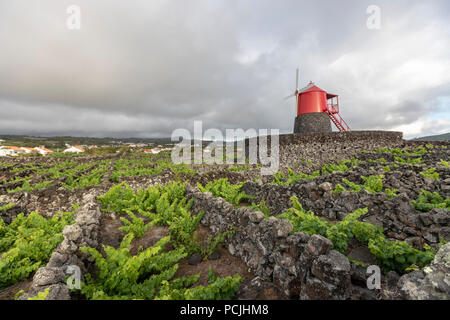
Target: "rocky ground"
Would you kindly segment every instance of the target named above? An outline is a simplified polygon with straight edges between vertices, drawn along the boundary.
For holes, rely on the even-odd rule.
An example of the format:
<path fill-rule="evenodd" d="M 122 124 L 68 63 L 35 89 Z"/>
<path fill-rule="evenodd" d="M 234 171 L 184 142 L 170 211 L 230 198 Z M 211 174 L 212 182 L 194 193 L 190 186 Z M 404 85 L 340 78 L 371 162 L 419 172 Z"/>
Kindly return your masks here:
<path fill-rule="evenodd" d="M 259 166 L 251 165 L 247 170 L 231 172 L 228 165 L 220 166 L 203 165 L 193 173 L 176 173 L 169 169 L 154 175 L 123 176 L 119 178 L 136 191 L 154 185 L 164 185 L 171 181 L 187 181 L 186 196 L 194 199 L 193 212 L 206 211 L 198 231 L 201 240 L 232 228 L 236 232 L 214 255 L 203 261 L 191 256 L 181 261 L 177 276 L 201 273 L 200 284 L 206 284 L 209 267 L 213 267 L 220 277 L 238 273 L 246 277 L 236 297 L 240 299 L 450 299 L 450 244 L 443 244 L 450 239 L 450 217 L 447 208 L 436 208 L 423 213 L 412 205 L 422 189 L 438 193 L 445 198 L 450 198 L 450 169 L 443 163 L 449 160 L 450 143 L 406 142 L 396 135 L 388 136 L 373 133 L 344 137 L 338 134 L 314 138 L 300 137 L 297 142 L 283 137 L 280 149 L 280 171 L 287 175 L 290 167 L 295 172 L 312 173 L 328 163 L 334 163 L 354 157 L 361 161 L 346 172 L 337 171 L 291 184 L 276 184 L 273 176 L 260 176 Z M 65 282 L 68 265 L 79 265 L 83 273 L 96 271 L 92 268 L 93 260 L 80 252 L 79 248 L 86 245 L 97 248 L 107 245 L 118 247 L 122 238 L 120 215 L 101 212 L 97 197 L 108 191 L 115 182 L 110 179 L 116 161 L 128 155 L 107 155 L 98 157 L 81 157 L 74 159 L 75 164 L 109 160 L 111 168 L 102 178 L 100 184 L 78 189 L 68 189 L 64 187 L 65 178 L 55 179 L 49 186 L 39 190 L 10 192 L 24 183 L 16 178 L 31 176 L 32 185 L 46 181 L 46 176 L 36 174 L 36 167 L 49 168 L 67 159 L 25 158 L 6 158 L 0 160 L 0 206 L 11 203 L 16 206 L 0 212 L 4 224 L 9 224 L 22 212 L 26 214 L 36 210 L 47 218 L 60 211 L 69 211 L 74 203 L 82 205 L 75 217 L 75 224 L 64 228 L 63 235 L 64 239 L 52 254 L 46 265 L 22 281 L 0 291 L 0 298 L 11 299 L 20 288 L 26 292 L 20 299 L 34 296 L 44 288 L 50 288 L 48 299 L 78 299 L 83 298 L 69 291 Z M 369 211 L 360 220 L 382 227 L 387 239 L 405 241 L 421 251 L 427 244 L 437 252 L 433 262 L 424 268 L 401 274 L 391 271 L 381 276 L 381 289 L 369 290 L 366 284 L 366 265 L 377 264 L 368 247 L 352 239 L 346 254 L 334 250 L 330 240 L 320 235 L 311 235 L 301 232 L 292 233 L 292 224 L 276 217 L 291 207 L 291 196 L 296 196 L 304 208 L 331 222 L 341 221 L 351 212 L 365 206 Z M 243 183 L 242 190 L 255 199 L 237 207 L 209 193 L 202 192 L 195 186 L 226 177 L 232 184 Z M 361 176 L 383 175 L 383 188 L 396 189 L 396 196 L 391 198 L 384 192 L 371 193 L 366 190 L 334 192 L 338 184 L 344 185 L 343 178 L 360 185 L 364 183 Z M 376 150 L 380 148 L 395 148 L 412 152 L 420 146 L 427 150 L 426 154 L 403 157 L 407 159 L 422 158 L 419 164 L 400 164 L 395 154 Z M 133 244 L 134 248 L 151 246 L 168 233 L 163 227 L 154 227 Z M 270 211 L 269 216 L 251 207 L 251 202 L 257 204 L 264 202 Z M 425 176 L 422 172 L 433 168 L 440 178 L 436 179 Z M 76 175 L 87 175 L 92 169 L 88 168 Z M 14 171 L 19 167 L 25 170 Z"/>

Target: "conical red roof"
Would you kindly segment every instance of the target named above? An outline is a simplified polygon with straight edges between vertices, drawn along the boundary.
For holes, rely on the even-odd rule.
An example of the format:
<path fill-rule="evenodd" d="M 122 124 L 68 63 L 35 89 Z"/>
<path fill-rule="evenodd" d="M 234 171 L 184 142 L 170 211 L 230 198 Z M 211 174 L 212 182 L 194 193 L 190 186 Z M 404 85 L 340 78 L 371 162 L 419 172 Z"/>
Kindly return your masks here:
<path fill-rule="evenodd" d="M 306 90 L 301 91 L 300 94 L 302 93 L 313 92 L 326 92 L 315 85 L 311 83 L 305 89 Z"/>

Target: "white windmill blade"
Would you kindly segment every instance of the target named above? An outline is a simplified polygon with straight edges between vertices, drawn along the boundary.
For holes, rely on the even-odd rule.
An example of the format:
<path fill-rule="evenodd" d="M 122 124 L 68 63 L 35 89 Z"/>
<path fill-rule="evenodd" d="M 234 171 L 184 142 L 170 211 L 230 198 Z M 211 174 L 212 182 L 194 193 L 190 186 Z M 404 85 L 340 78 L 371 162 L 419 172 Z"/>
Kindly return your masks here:
<path fill-rule="evenodd" d="M 299 86 L 298 88 L 299 78 L 299 68 L 297 68 L 296 71 L 296 88 L 298 91 Z"/>
<path fill-rule="evenodd" d="M 297 94 L 295 93 L 294 93 L 290 95 L 285 97 L 284 100 L 286 100 L 290 98 L 295 96 Z"/>

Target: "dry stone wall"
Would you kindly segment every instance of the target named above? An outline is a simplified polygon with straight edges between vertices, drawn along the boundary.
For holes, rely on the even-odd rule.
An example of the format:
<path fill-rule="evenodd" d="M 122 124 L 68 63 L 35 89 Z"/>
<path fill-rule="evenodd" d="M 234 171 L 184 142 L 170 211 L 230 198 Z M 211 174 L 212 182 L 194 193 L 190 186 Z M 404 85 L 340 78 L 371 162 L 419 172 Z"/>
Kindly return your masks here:
<path fill-rule="evenodd" d="M 365 190 L 356 193 L 343 190 L 339 195 L 333 194 L 334 184 L 326 182 L 327 176 L 308 183 L 283 186 L 271 184 L 259 185 L 253 182 L 248 182 L 243 185 L 243 190 L 249 195 L 254 196 L 256 203 L 264 201 L 271 211 L 271 215 L 277 215 L 285 211 L 292 206 L 290 198 L 296 195 L 305 210 L 311 210 L 317 215 L 324 217 L 330 220 L 341 220 L 350 213 L 359 208 L 368 208 L 368 214 L 364 216 L 362 220 L 383 227 L 388 238 L 405 241 L 418 248 L 422 248 L 425 242 L 435 247 L 441 240 L 450 241 L 450 217 L 445 209 L 434 209 L 428 212 L 420 212 L 415 209 L 411 201 L 418 195 L 412 196 L 405 192 L 400 193 L 391 199 L 384 193 L 372 194 Z M 348 176 L 354 173 L 340 173 L 339 176 Z"/>
<path fill-rule="evenodd" d="M 187 185 L 186 190 L 187 198 L 195 198 L 194 204 L 191 209 L 194 214 L 205 210 L 201 223 L 209 228 L 210 232 L 214 234 L 234 230 L 234 235 L 225 243 L 231 254 L 240 258 L 252 269 L 257 277 L 251 282 L 269 281 L 278 286 L 290 299 L 317 300 L 334 299 L 338 300 L 353 299 L 450 299 L 450 293 L 448 277 L 450 273 L 450 244 L 441 247 L 432 264 L 420 271 L 405 275 L 401 277 L 393 271 L 381 276 L 382 289 L 368 290 L 366 284 L 366 268 L 351 263 L 346 256 L 332 249 L 333 243 L 320 235 L 311 235 L 301 232 L 291 233 L 293 228 L 290 222 L 272 217 L 265 220 L 262 212 L 255 211 L 247 207 L 236 208 L 221 198 L 214 198 L 210 192 L 202 193 L 197 188 Z"/>
<path fill-rule="evenodd" d="M 83 198 L 81 207 L 75 214 L 75 223 L 67 226 L 63 229 L 63 240 L 52 254 L 50 259 L 46 266 L 37 270 L 35 274 L 30 288 L 28 292 L 20 296 L 18 300 L 26 300 L 49 288 L 49 293 L 45 300 L 71 300 L 69 287 L 66 282 L 66 278 L 69 266 L 75 266 L 79 268 L 80 272 L 81 280 L 83 280 L 82 275 L 87 272 L 86 265 L 93 262 L 93 258 L 82 253 L 79 248 L 86 246 L 98 248 L 98 238 L 101 213 L 95 195 L 87 193 Z"/>
<path fill-rule="evenodd" d="M 215 198 L 209 193 L 204 193 L 187 185 L 187 197 L 195 199 L 192 212 L 197 213 L 204 209 L 205 213 L 201 223 L 209 228 L 212 233 L 216 234 L 227 231 L 234 230 L 234 235 L 227 245 L 229 252 L 233 255 L 241 258 L 255 273 L 262 281 L 271 281 L 282 289 L 289 298 L 316 299 L 348 299 L 351 295 L 351 271 L 350 264 L 347 258 L 335 250 L 331 250 L 332 244 L 328 239 L 318 235 L 310 236 L 304 233 L 298 232 L 290 236 L 293 226 L 288 222 L 274 217 L 264 220 L 264 214 L 244 207 L 236 209 L 233 205 L 220 198 Z"/>
<path fill-rule="evenodd" d="M 401 147 L 404 143 L 401 132 L 389 131 L 352 131 L 348 132 L 314 133 L 314 135 L 298 134 L 286 134 L 278 136 L 280 149 L 280 167 L 292 167 L 294 163 L 300 164 L 307 159 L 312 162 L 312 169 L 330 160 L 339 160 L 348 159 L 354 156 L 362 150 L 371 150 L 382 147 Z M 249 147 L 250 141 L 258 138 L 245 139 L 245 152 L 247 159 L 249 156 Z M 268 149 L 270 149 L 271 141 L 271 137 L 268 135 L 267 140 Z"/>

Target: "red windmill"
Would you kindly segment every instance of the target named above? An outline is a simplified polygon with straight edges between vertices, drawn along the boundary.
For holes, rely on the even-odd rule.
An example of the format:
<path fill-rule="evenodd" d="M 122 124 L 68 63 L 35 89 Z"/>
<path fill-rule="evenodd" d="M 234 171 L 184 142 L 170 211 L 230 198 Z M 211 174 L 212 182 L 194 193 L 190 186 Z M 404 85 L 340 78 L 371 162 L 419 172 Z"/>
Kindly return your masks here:
<path fill-rule="evenodd" d="M 297 115 L 295 120 L 294 133 L 331 132 L 331 128 L 330 119 L 339 130 L 340 131 L 350 131 L 350 128 L 339 113 L 339 106 L 338 95 L 328 93 L 318 87 L 311 81 L 307 86 L 300 90 L 298 89 L 299 69 L 296 69 L 296 91 L 285 99 L 295 96 L 296 100 Z"/>

